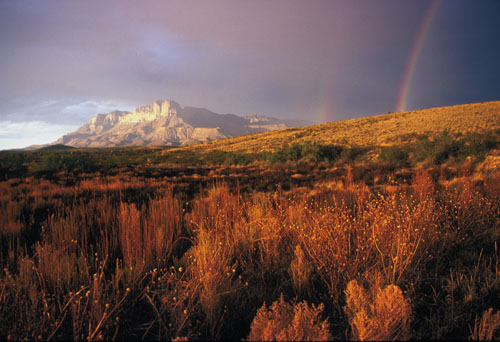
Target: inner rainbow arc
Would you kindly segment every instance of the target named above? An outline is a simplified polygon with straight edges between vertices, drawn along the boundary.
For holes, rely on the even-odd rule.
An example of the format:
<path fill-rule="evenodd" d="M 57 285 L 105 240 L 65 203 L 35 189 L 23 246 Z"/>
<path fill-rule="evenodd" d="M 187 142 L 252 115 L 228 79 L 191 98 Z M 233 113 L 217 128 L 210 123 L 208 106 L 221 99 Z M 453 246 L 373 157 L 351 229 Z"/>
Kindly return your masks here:
<path fill-rule="evenodd" d="M 434 0 L 429 7 L 424 17 L 424 20 L 421 25 L 417 34 L 417 36 L 411 51 L 410 57 L 406 67 L 397 102 L 395 112 L 402 112 L 407 110 L 407 104 L 410 86 L 422 47 L 433 17 L 435 14 L 440 0 Z"/>

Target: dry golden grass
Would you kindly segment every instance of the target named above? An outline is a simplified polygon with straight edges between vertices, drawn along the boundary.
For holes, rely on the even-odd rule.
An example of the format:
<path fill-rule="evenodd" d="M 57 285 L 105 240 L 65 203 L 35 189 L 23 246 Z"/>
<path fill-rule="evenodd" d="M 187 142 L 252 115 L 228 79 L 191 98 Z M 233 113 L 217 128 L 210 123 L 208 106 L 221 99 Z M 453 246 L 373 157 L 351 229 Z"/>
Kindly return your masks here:
<path fill-rule="evenodd" d="M 471 339 L 477 341 L 490 341 L 498 339 L 500 335 L 500 312 L 493 313 L 493 309 L 489 308 L 488 310 L 484 311 L 480 319 L 476 318 L 474 328 Z"/>
<path fill-rule="evenodd" d="M 310 288 L 309 286 L 312 273 L 313 273 L 313 267 L 305 255 L 305 254 L 300 245 L 297 245 L 294 252 L 294 258 L 290 265 L 290 274 L 295 289 L 297 293 L 302 294 L 306 290 Z"/>
<path fill-rule="evenodd" d="M 446 130 L 452 133 L 464 133 L 490 131 L 500 128 L 500 101 L 469 104 L 426 109 L 407 112 L 385 114 L 298 128 L 267 132 L 243 136 L 180 148 L 198 152 L 208 152 L 213 150 L 254 152 L 269 151 L 280 147 L 285 144 L 300 143 L 307 141 L 312 141 L 323 144 L 332 144 L 350 146 L 381 146 L 409 142 L 419 135 L 436 135 Z"/>

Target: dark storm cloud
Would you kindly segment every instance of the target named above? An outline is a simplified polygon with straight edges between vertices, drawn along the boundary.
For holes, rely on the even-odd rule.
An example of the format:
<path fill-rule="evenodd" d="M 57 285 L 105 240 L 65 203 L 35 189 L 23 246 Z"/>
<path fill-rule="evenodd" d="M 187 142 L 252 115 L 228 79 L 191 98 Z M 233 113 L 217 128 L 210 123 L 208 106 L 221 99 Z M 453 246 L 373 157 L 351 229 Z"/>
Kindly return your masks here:
<path fill-rule="evenodd" d="M 151 102 L 154 98 L 173 97 L 187 104 L 204 106 L 223 112 L 234 111 L 239 112 L 258 111 L 274 115 L 302 113 L 315 105 L 303 98 L 299 109 L 294 100 L 301 95 L 320 91 L 324 84 L 323 78 L 345 62 L 359 74 L 366 74 L 369 66 L 361 56 L 368 56 L 374 42 L 360 40 L 361 36 L 380 35 L 377 45 L 390 50 L 389 25 L 376 19 L 383 11 L 355 4 L 328 2 L 232 2 L 78 2 L 46 2 L 7 2 L 2 4 L 2 44 L 7 47 L 2 56 L 2 69 L 6 71 L 0 88 L 7 98 L 28 96 L 57 98 L 76 97 L 82 99 L 111 98 L 141 104 Z M 351 76 L 356 83 L 356 75 L 339 75 L 339 87 L 349 87 Z M 273 98 L 278 89 L 290 89 L 288 98 L 284 92 Z M 371 58 L 378 58 L 379 52 L 371 52 Z M 50 116 L 43 115 L 43 120 L 51 120 Z M 400 81 L 395 76 L 394 87 Z M 10 110 L 2 108 L 4 113 Z"/>
<path fill-rule="evenodd" d="M 253 112 L 284 118 L 318 119 L 315 112 L 321 103 L 331 104 L 323 119 L 333 120 L 394 110 L 411 50 L 426 12 L 432 1 L 404 2 L 394 0 L 384 1 L 188 1 L 0 1 L 0 121 L 38 121 L 81 125 L 98 110 L 127 109 L 163 98 L 172 98 L 185 105 L 202 106 L 218 112 L 242 114 Z M 461 98 L 487 99 L 500 91 L 498 80 L 491 76 L 500 66 L 496 39 L 499 35 L 498 3 L 494 1 L 470 2 L 441 0 L 421 52 L 408 101 L 414 108 L 461 102 Z M 462 8 L 475 15 L 464 19 Z M 458 81 L 467 81 L 476 88 L 471 89 Z"/>

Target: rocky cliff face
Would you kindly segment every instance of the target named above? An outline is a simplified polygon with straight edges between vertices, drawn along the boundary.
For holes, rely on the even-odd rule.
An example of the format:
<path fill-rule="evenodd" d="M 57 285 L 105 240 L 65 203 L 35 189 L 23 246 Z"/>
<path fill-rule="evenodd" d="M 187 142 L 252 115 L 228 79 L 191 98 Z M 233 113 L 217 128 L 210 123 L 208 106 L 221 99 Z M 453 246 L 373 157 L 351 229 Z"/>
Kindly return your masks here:
<path fill-rule="evenodd" d="M 183 107 L 174 101 L 157 101 L 150 105 L 136 108 L 131 112 L 117 111 L 107 114 L 96 114 L 88 123 L 77 130 L 62 137 L 55 143 L 78 147 L 113 147 L 117 146 L 176 145 L 182 145 L 215 140 L 230 137 L 292 127 L 304 126 L 311 123 L 304 122 L 284 121 L 253 114 L 242 117 L 230 114 L 216 114 L 206 109 L 190 107 Z"/>

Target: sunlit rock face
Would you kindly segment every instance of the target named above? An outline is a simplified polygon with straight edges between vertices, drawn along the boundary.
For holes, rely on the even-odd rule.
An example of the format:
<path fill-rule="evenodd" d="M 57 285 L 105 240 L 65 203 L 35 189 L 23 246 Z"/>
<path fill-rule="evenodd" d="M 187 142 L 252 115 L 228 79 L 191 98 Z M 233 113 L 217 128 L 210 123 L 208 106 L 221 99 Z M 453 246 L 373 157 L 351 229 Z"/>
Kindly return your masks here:
<path fill-rule="evenodd" d="M 177 112 L 180 108 L 179 104 L 173 101 L 155 101 L 152 105 L 144 106 L 136 108 L 133 112 L 123 116 L 119 120 L 119 122 L 126 123 L 138 123 L 156 120 L 162 117 L 177 117 Z"/>
<path fill-rule="evenodd" d="M 231 114 L 217 114 L 203 108 L 183 107 L 174 101 L 156 101 L 150 105 L 139 107 L 130 112 L 122 111 L 115 111 L 108 114 L 97 114 L 90 119 L 89 123 L 84 125 L 77 130 L 60 138 L 56 143 L 77 147 L 100 147 L 161 145 L 167 146 L 190 144 L 215 140 L 230 137 L 292 127 L 304 126 L 311 123 L 303 122 L 285 121 L 253 114 L 242 117 Z"/>

